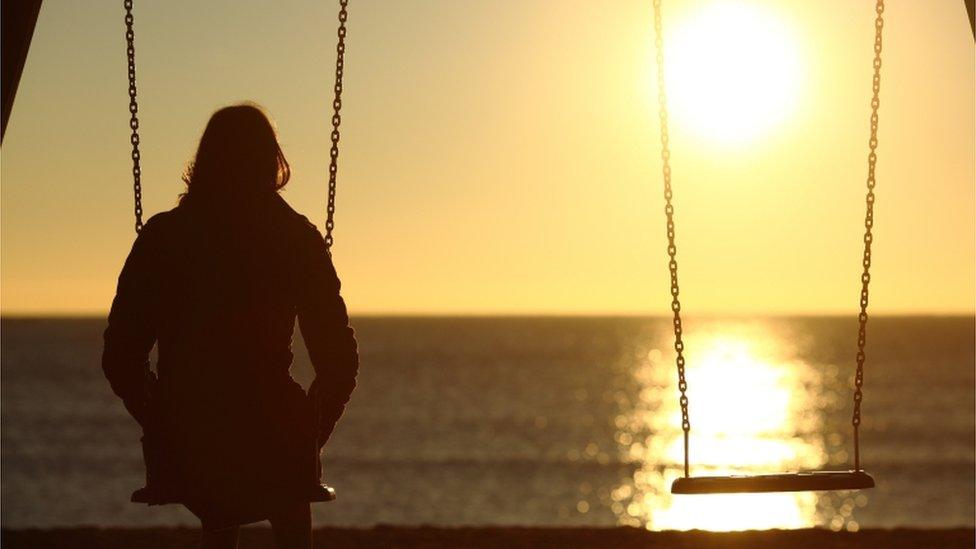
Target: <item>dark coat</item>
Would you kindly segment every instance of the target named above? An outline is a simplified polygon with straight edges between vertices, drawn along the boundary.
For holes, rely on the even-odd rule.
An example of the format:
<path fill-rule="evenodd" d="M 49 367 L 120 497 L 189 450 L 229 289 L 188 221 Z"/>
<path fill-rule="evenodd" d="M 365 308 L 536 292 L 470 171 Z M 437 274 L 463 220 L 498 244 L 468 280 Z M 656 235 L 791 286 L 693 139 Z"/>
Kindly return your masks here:
<path fill-rule="evenodd" d="M 153 503 L 183 503 L 212 527 L 263 520 L 278 505 L 310 500 L 310 489 L 320 482 L 319 451 L 333 430 L 354 388 L 358 365 L 357 346 L 328 249 L 318 230 L 276 195 L 248 205 L 215 207 L 190 195 L 178 208 L 151 217 L 139 235 L 121 273 L 104 338 L 103 369 L 113 389 L 143 428 L 148 483 L 155 495 Z M 317 375 L 308 394 L 290 377 L 291 343 L 296 316 Z M 149 352 L 158 344 L 157 374 L 150 371 Z"/>

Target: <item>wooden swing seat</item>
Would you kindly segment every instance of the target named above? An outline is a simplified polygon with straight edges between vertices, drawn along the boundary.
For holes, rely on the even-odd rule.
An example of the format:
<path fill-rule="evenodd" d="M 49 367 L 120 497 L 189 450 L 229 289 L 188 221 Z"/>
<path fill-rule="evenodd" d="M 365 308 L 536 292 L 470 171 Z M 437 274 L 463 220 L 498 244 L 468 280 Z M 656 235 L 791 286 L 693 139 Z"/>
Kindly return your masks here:
<path fill-rule="evenodd" d="M 170 498 L 149 486 L 134 491 L 131 497 L 131 502 L 138 503 L 143 503 L 151 505 L 157 505 L 180 502 Z M 336 492 L 332 487 L 325 484 L 317 484 L 312 487 L 309 497 L 309 502 L 329 502 L 336 500 Z"/>
<path fill-rule="evenodd" d="M 750 475 L 682 477 L 672 482 L 671 493 L 676 494 L 758 493 L 773 492 L 818 491 L 863 489 L 875 487 L 875 481 L 871 476 L 863 471 L 810 471 L 802 472 Z"/>

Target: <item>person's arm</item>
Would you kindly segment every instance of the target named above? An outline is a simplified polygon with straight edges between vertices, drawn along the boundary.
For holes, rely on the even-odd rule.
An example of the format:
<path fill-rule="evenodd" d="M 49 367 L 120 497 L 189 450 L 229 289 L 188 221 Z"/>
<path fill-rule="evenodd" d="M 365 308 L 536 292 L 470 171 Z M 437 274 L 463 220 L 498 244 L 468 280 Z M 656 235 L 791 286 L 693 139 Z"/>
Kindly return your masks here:
<path fill-rule="evenodd" d="M 153 260 L 150 243 L 152 229 L 147 223 L 136 240 L 119 276 L 117 290 L 108 319 L 108 326 L 105 331 L 102 364 L 103 371 L 113 390 L 122 400 L 126 408 L 141 426 L 145 426 L 147 407 L 150 388 L 155 379 L 150 369 L 149 355 L 156 341 L 155 323 L 157 312 L 153 304 L 156 291 L 152 284 L 153 274 Z"/>
<path fill-rule="evenodd" d="M 317 413 L 316 424 L 318 442 L 320 449 L 330 437 L 355 387 L 359 363 L 357 345 L 353 330 L 350 326 L 345 304 L 340 294 L 340 283 L 324 240 L 315 228 L 310 228 L 303 256 L 300 299 L 297 312 L 300 329 L 316 374 L 309 390 L 309 396 Z"/>

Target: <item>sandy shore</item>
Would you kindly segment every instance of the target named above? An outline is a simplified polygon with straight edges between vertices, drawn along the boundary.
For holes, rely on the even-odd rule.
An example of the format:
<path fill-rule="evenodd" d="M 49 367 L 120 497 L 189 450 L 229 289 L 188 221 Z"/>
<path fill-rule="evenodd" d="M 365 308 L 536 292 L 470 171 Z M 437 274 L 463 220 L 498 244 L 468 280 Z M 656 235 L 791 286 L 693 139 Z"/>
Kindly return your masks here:
<path fill-rule="evenodd" d="M 380 526 L 368 529 L 323 528 L 316 530 L 315 546 L 325 548 L 377 547 L 468 548 L 568 548 L 601 547 L 626 548 L 649 547 L 686 548 L 774 547 L 795 548 L 855 548 L 975 547 L 976 535 L 973 529 L 922 530 L 914 529 L 866 530 L 855 533 L 820 530 L 778 530 L 731 533 L 691 532 L 652 532 L 631 528 L 450 528 Z M 98 528 L 69 528 L 65 529 L 3 529 L 2 544 L 5 549 L 32 548 L 104 548 L 108 549 L 139 548 L 156 549 L 194 547 L 198 532 L 185 528 L 104 529 Z M 241 536 L 240 549 L 272 547 L 271 531 L 266 528 L 245 528 Z"/>

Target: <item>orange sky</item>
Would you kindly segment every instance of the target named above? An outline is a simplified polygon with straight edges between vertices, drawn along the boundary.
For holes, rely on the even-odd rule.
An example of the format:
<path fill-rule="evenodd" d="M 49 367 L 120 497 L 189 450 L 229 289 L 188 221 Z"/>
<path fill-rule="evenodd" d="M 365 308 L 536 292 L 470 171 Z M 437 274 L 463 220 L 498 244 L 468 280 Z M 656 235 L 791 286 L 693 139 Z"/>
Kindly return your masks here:
<path fill-rule="evenodd" d="M 658 143 L 651 1 L 626 0 L 610 4 L 574 1 L 483 2 L 472 0 L 351 2 L 335 257 L 353 313 L 669 313 Z M 703 56 L 669 52 L 673 70 L 702 76 L 672 90 L 672 149 L 683 299 L 686 313 L 851 313 L 857 306 L 873 38 L 873 2 L 665 1 L 665 29 L 675 49 L 721 6 L 743 6 L 784 41 L 782 60 L 750 55 L 722 57 L 733 46 L 726 28 L 702 37 Z M 104 313 L 133 236 L 122 13 L 116 2 L 47 3 L 42 10 L 2 151 L 0 198 L 0 308 L 4 314 Z M 336 5 L 318 2 L 211 2 L 138 3 L 136 11 L 146 211 L 170 209 L 182 187 L 179 176 L 211 111 L 246 98 L 264 104 L 276 119 L 295 175 L 284 197 L 321 226 L 323 222 Z M 962 2 L 890 2 L 886 14 L 872 308 L 884 313 L 973 312 L 974 308 L 974 176 L 974 47 Z M 756 122 L 756 136 L 719 137 L 732 113 Z M 789 73 L 797 79 L 781 96 L 761 96 Z M 709 114 L 703 128 L 698 105 L 732 105 Z M 760 112 L 774 100 L 787 105 L 775 116 Z M 691 71 L 688 64 L 700 60 L 719 65 Z"/>

